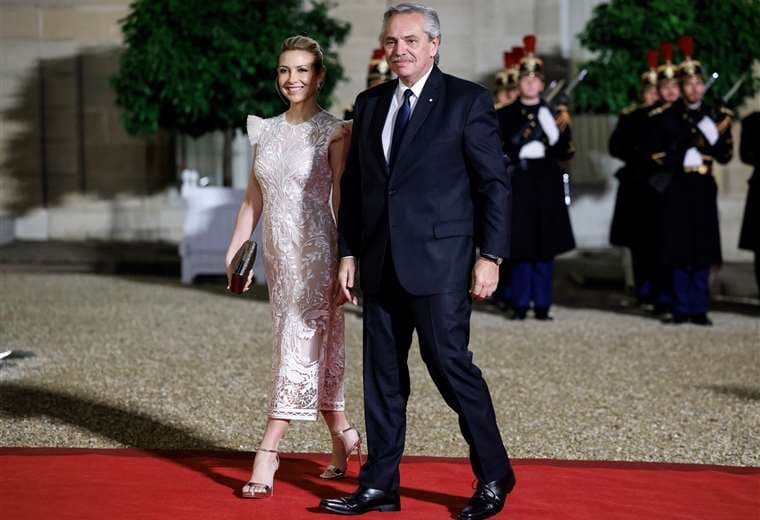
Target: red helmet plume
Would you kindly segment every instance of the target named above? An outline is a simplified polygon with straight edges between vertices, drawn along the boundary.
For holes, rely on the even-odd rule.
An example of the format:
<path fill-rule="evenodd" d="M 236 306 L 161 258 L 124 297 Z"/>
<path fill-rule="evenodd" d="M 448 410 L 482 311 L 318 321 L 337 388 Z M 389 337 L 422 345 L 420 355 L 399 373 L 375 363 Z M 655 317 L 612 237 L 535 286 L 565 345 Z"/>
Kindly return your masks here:
<path fill-rule="evenodd" d="M 532 35 L 527 35 L 523 38 L 524 48 L 526 54 L 534 54 L 536 46 L 536 36 L 531 34 Z"/>
<path fill-rule="evenodd" d="M 684 56 L 689 58 L 693 57 L 694 53 L 694 41 L 693 37 L 689 36 L 681 36 L 678 40 L 678 44 L 679 48 Z"/>
<path fill-rule="evenodd" d="M 658 64 L 658 54 L 657 50 L 653 49 L 649 49 L 647 52 L 647 63 L 650 69 L 656 69 Z"/>

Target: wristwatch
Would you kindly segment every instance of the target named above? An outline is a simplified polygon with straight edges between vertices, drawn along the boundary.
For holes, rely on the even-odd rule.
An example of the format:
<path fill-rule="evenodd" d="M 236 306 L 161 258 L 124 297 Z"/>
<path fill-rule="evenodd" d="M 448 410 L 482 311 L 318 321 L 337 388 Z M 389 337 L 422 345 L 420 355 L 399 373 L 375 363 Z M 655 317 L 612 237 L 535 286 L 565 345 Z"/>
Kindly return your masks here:
<path fill-rule="evenodd" d="M 480 252 L 480 256 L 486 259 L 490 260 L 494 262 L 499 266 L 503 263 L 503 258 L 498 256 L 487 253 Z"/>

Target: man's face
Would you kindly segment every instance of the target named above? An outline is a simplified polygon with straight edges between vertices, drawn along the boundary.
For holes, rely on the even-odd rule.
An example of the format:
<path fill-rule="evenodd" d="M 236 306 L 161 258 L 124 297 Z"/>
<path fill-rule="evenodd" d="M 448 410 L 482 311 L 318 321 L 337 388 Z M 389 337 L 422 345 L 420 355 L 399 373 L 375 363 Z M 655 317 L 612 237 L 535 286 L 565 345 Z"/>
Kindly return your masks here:
<path fill-rule="evenodd" d="M 682 83 L 682 88 L 684 97 L 689 104 L 692 104 L 701 102 L 705 93 L 705 85 L 701 77 L 694 75 L 689 75 Z"/>
<path fill-rule="evenodd" d="M 514 88 L 502 88 L 497 91 L 496 96 L 496 102 L 504 106 L 508 105 L 512 103 L 516 100 L 519 95 L 518 89 Z"/>
<path fill-rule="evenodd" d="M 673 79 L 667 79 L 661 81 L 658 86 L 658 90 L 660 97 L 664 102 L 668 103 L 672 103 L 679 99 L 680 95 L 680 91 L 679 86 L 677 80 Z"/>
<path fill-rule="evenodd" d="M 654 104 L 658 99 L 658 94 L 657 89 L 653 86 L 647 86 L 642 93 L 642 100 L 645 106 L 650 106 Z"/>
<path fill-rule="evenodd" d="M 540 96 L 544 89 L 544 82 L 540 77 L 533 75 L 527 75 L 520 78 L 519 83 L 519 88 L 520 96 L 526 99 L 531 100 L 537 99 Z"/>
<path fill-rule="evenodd" d="M 431 40 L 424 31 L 424 16 L 419 13 L 405 13 L 391 16 L 385 28 L 381 43 L 385 51 L 387 61 L 391 69 L 405 85 L 410 86 L 417 82 L 432 66 L 440 43 L 440 37 Z"/>

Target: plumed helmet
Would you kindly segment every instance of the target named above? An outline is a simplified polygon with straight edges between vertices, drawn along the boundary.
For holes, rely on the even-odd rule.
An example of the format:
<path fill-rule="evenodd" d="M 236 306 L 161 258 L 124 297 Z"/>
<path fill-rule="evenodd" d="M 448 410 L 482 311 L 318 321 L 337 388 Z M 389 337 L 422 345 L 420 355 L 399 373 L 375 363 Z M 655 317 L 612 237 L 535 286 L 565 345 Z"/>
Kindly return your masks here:
<path fill-rule="evenodd" d="M 519 73 L 520 77 L 529 76 L 537 76 L 544 80 L 544 68 L 543 61 L 535 55 L 536 44 L 537 42 L 536 36 L 531 34 L 532 35 L 527 35 L 523 38 L 524 48 L 524 56 L 520 59 L 519 66 Z"/>
<path fill-rule="evenodd" d="M 679 64 L 679 78 L 684 79 L 690 76 L 703 76 L 703 69 L 701 63 L 693 58 L 694 52 L 694 39 L 690 36 L 683 36 L 678 39 L 678 46 L 685 59 Z"/>
<path fill-rule="evenodd" d="M 673 46 L 672 42 L 666 42 L 661 44 L 660 51 L 663 63 L 657 67 L 657 74 L 658 82 L 666 80 L 675 79 L 678 77 L 679 70 L 678 66 L 674 65 L 672 61 L 673 50 Z"/>
<path fill-rule="evenodd" d="M 640 83 L 642 88 L 650 86 L 656 86 L 658 81 L 657 69 L 658 63 L 658 52 L 654 49 L 648 49 L 646 58 L 647 58 L 648 69 L 640 75 Z"/>

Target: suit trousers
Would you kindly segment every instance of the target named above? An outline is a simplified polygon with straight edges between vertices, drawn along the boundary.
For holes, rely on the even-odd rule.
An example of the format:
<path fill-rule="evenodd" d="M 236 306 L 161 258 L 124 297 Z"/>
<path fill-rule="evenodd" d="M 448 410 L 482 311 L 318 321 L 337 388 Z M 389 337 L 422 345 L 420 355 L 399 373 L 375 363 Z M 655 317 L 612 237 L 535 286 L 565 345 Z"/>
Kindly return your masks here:
<path fill-rule="evenodd" d="M 511 465 L 499 431 L 489 390 L 479 368 L 472 362 L 472 353 L 468 350 L 471 301 L 467 290 L 417 297 L 406 292 L 400 284 L 393 268 L 390 254 L 386 254 L 381 292 L 365 295 L 363 313 L 363 369 L 366 433 L 368 444 L 368 458 L 360 473 L 359 480 L 361 486 L 395 492 L 400 486 L 399 466 L 404 449 L 406 430 L 406 408 L 410 393 L 410 377 L 407 363 L 413 332 L 417 330 L 422 358 L 438 390 L 449 407 L 458 414 L 460 429 L 469 446 L 469 456 L 474 473 L 481 482 L 488 482 L 503 478 L 512 473 Z"/>

